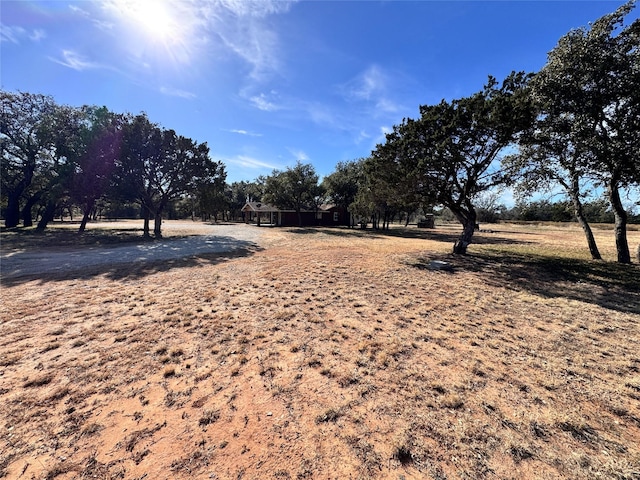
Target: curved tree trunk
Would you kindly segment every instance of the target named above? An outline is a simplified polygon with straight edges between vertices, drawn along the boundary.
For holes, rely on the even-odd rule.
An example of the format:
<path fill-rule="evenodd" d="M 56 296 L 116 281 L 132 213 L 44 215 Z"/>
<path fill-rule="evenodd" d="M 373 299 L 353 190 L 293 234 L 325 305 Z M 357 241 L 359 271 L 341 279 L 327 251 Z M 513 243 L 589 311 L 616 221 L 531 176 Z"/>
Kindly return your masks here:
<path fill-rule="evenodd" d="M 95 200 L 89 200 L 84 206 L 83 217 L 80 224 L 79 228 L 78 233 L 81 234 L 85 231 L 87 223 L 91 217 L 91 215 L 94 210 Z"/>
<path fill-rule="evenodd" d="M 55 201 L 51 200 L 47 202 L 45 209 L 39 222 L 36 228 L 37 231 L 43 231 L 47 226 L 49 222 L 53 221 L 55 215 L 56 205 Z"/>
<path fill-rule="evenodd" d="M 468 246 L 471 244 L 473 235 L 475 230 L 475 221 L 470 222 L 468 221 L 463 224 L 463 231 L 458 240 L 454 243 L 453 252 L 455 254 L 466 255 Z"/>
<path fill-rule="evenodd" d="M 85 231 L 90 215 L 90 211 L 85 211 L 79 227 L 78 233 L 81 234 Z"/>
<path fill-rule="evenodd" d="M 592 231 L 581 210 L 579 214 L 576 210 L 575 214 L 578 222 L 582 228 L 585 234 L 587 240 L 588 246 L 591 256 L 593 260 L 601 260 L 602 258 L 600 254 Z"/>
<path fill-rule="evenodd" d="M 466 255 L 468 246 L 471 244 L 476 227 L 477 215 L 475 209 L 469 205 L 470 208 L 466 211 L 459 209 L 456 211 L 450 208 L 463 227 L 463 231 L 458 239 L 454 244 L 453 251 L 454 254 Z"/>
<path fill-rule="evenodd" d="M 616 243 L 617 255 L 617 261 L 620 263 L 631 263 L 630 252 L 627 240 L 627 214 L 622 204 L 615 179 L 611 179 L 607 188 L 609 199 L 614 215 L 615 222 L 614 231 Z"/>
<path fill-rule="evenodd" d="M 592 259 L 597 260 L 601 260 L 601 256 L 591 229 L 584 215 L 582 203 L 579 196 L 579 187 L 577 178 L 572 179 L 572 187 L 570 193 L 574 209 L 575 217 L 582 228 L 585 234 Z"/>

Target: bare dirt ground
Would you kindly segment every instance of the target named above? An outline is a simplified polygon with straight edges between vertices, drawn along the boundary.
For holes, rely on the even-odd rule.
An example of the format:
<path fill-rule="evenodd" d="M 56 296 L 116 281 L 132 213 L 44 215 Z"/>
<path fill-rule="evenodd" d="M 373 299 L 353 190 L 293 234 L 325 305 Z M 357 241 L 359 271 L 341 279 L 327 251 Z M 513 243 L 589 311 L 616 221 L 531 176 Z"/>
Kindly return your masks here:
<path fill-rule="evenodd" d="M 574 226 L 529 226 L 497 225 L 479 235 L 467 258 L 448 255 L 458 227 L 439 227 L 433 231 L 394 228 L 390 233 L 340 229 L 263 229 L 242 248 L 221 253 L 199 252 L 168 260 L 103 264 L 65 272 L 34 272 L 2 279 L 0 318 L 0 477 L 15 479 L 190 479 L 320 479 L 590 478 L 640 479 L 640 267 L 615 265 L 611 230 L 595 231 L 606 262 L 588 262 L 581 232 Z M 3 232 L 2 254 L 34 251 L 29 242 L 15 241 Z M 431 260 L 449 261 L 451 271 L 430 270 Z M 38 247 L 41 252 L 75 251 L 76 246 Z M 629 232 L 631 246 L 640 243 L 640 231 Z"/>

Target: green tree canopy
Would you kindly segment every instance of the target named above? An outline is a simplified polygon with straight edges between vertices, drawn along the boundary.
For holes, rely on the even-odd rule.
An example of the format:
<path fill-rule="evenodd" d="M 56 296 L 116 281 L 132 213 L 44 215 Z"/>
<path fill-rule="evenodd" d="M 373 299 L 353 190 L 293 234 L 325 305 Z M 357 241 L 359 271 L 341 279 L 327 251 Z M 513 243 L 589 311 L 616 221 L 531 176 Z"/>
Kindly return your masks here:
<path fill-rule="evenodd" d="M 266 177 L 264 184 L 264 192 L 261 200 L 282 209 L 290 209 L 295 210 L 298 216 L 299 224 L 301 227 L 302 223 L 301 209 L 308 208 L 317 205 L 318 199 L 322 194 L 321 188 L 318 182 L 319 178 L 311 164 L 302 164 L 299 160 L 294 167 L 290 167 L 283 171 L 274 170 L 270 176 Z"/>
<path fill-rule="evenodd" d="M 454 245 L 454 253 L 465 254 L 472 239 L 478 216 L 473 201 L 478 195 L 504 182 L 504 178 L 499 169 L 499 161 L 505 150 L 515 142 L 519 134 L 529 126 L 533 119 L 533 109 L 525 88 L 530 76 L 522 72 L 513 72 L 500 85 L 492 76 L 482 91 L 468 97 L 420 107 L 421 116 L 418 120 L 407 119 L 387 136 L 387 144 L 378 147 L 376 154 L 381 158 L 399 165 L 389 171 L 402 174 L 408 178 L 407 190 L 417 193 L 422 198 L 447 207 L 463 226 L 462 234 Z"/>
<path fill-rule="evenodd" d="M 624 19 L 634 7 L 636 1 L 631 1 L 594 22 L 590 27 L 572 30 L 560 39 L 557 45 L 549 54 L 547 63 L 531 83 L 534 98 L 540 107 L 546 135 L 560 138 L 571 146 L 571 158 L 576 172 L 586 175 L 605 189 L 615 217 L 615 233 L 618 261 L 624 263 L 631 262 L 626 234 L 627 216 L 620 197 L 621 189 L 639 181 L 640 177 L 640 79 L 640 18 L 624 27 Z M 543 136 L 538 145 L 547 140 Z M 547 162 L 541 157 L 540 163 Z"/>
<path fill-rule="evenodd" d="M 219 163 L 213 162 L 209 157 L 209 149 L 206 143 L 199 144 L 188 138 L 178 135 L 172 130 L 166 130 L 150 122 L 146 115 L 139 115 L 129 120 L 125 126 L 115 182 L 121 198 L 138 201 L 142 205 L 144 221 L 144 235 L 149 236 L 149 219 L 154 218 L 154 237 L 161 238 L 161 229 L 162 215 L 169 202 L 189 192 L 195 192 L 204 185 L 215 183 L 215 178 L 225 174 Z"/>
<path fill-rule="evenodd" d="M 34 181 L 48 167 L 51 159 L 51 144 L 44 134 L 57 106 L 51 97 L 42 95 L 19 92 L 15 93 L 0 91 L 1 108 L 0 113 L 0 147 L 2 154 L 1 177 L 1 193 L 6 202 L 4 215 L 6 227 L 16 227 L 20 220 L 21 201 L 29 204 L 29 213 L 27 223 L 31 223 L 30 208 L 40 197 L 28 191 Z"/>

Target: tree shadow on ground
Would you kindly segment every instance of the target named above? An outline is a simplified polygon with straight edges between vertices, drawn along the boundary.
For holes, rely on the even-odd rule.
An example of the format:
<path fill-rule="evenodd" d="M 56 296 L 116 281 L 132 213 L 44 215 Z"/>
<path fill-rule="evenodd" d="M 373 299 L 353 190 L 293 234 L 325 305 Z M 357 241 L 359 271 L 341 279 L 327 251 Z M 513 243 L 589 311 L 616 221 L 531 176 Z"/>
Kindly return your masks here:
<path fill-rule="evenodd" d="M 84 264 L 79 260 L 68 261 L 72 253 L 68 253 L 65 264 L 65 252 L 55 252 L 63 261 L 57 268 L 36 270 L 28 268 L 7 272 L 8 268 L 3 264 L 2 287 L 10 287 L 32 281 L 39 281 L 42 285 L 50 282 L 85 279 L 102 276 L 110 280 L 136 280 L 152 274 L 183 268 L 201 267 L 218 264 L 235 258 L 248 257 L 264 249 L 258 244 L 229 237 L 198 237 L 200 248 L 191 246 L 184 247 L 185 242 L 195 240 L 188 237 L 175 237 L 170 241 L 165 240 L 159 243 L 146 242 L 128 247 L 104 248 L 94 248 L 89 251 L 80 252 L 85 258 L 100 257 L 100 263 L 90 263 Z M 132 252 L 130 247 L 138 247 L 143 249 L 139 252 Z M 215 243 L 215 248 L 207 247 L 208 242 Z"/>
<path fill-rule="evenodd" d="M 300 235 L 318 235 L 322 234 L 344 238 L 351 237 L 377 239 L 390 237 L 395 238 L 421 239 L 449 243 L 452 245 L 459 239 L 460 234 L 449 230 L 437 229 L 420 229 L 408 227 L 397 227 L 387 230 L 380 230 L 339 227 L 296 227 L 285 229 L 289 233 Z M 502 244 L 517 245 L 530 244 L 535 243 L 502 236 L 500 231 L 482 231 L 473 236 L 473 244 L 483 245 L 484 244 Z"/>
<path fill-rule="evenodd" d="M 467 271 L 475 272 L 481 275 L 488 285 L 517 290 L 523 289 L 546 298 L 564 298 L 598 305 L 604 308 L 621 312 L 640 314 L 640 268 L 636 265 L 627 265 L 618 263 L 528 254 L 502 253 L 473 254 L 465 256 L 436 254 L 417 257 L 407 263 L 419 269 L 430 269 L 432 260 L 446 261 L 451 267 L 450 274 Z"/>
<path fill-rule="evenodd" d="M 80 235 L 77 230 L 55 228 L 39 231 L 34 228 L 15 227 L 11 229 L 1 228 L 0 233 L 2 237 L 2 249 L 6 251 L 26 248 L 43 247 L 75 247 L 95 245 L 115 245 L 127 243 L 136 243 L 153 241 L 152 237 L 145 239 L 142 235 L 142 228 L 126 228 L 110 229 L 104 228 L 93 230 L 87 230 Z"/>

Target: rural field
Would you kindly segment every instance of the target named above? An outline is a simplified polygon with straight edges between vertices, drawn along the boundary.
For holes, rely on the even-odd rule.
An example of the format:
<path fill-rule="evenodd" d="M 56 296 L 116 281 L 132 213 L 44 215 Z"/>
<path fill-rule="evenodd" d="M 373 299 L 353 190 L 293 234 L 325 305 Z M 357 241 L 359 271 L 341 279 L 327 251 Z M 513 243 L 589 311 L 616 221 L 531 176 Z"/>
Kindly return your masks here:
<path fill-rule="evenodd" d="M 449 255 L 459 226 L 439 226 L 434 230 L 395 227 L 389 232 L 321 228 L 307 229 L 266 228 L 238 225 L 256 237 L 232 252 L 198 253 L 179 259 L 79 266 L 51 273 L 30 272 L 2 279 L 0 314 L 0 478 L 19 479 L 521 479 L 640 479 L 640 265 L 616 265 L 612 227 L 596 226 L 595 234 L 605 262 L 590 261 L 582 231 L 575 225 L 530 225 L 498 224 L 478 233 L 465 258 Z M 141 222 L 124 224 L 91 224 L 81 247 L 75 234 L 58 223 L 44 236 L 2 230 L 2 261 L 25 252 L 64 253 L 91 246 L 97 256 L 117 242 L 140 243 Z M 167 239 L 201 234 L 200 223 L 166 222 Z M 633 252 L 640 241 L 638 227 L 627 235 Z M 449 270 L 430 269 L 433 260 L 448 262 Z"/>

